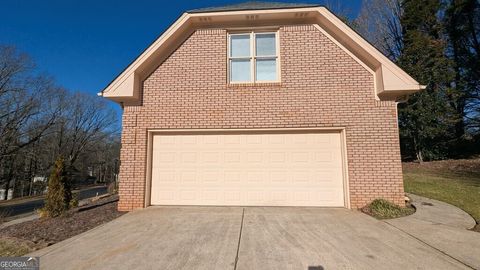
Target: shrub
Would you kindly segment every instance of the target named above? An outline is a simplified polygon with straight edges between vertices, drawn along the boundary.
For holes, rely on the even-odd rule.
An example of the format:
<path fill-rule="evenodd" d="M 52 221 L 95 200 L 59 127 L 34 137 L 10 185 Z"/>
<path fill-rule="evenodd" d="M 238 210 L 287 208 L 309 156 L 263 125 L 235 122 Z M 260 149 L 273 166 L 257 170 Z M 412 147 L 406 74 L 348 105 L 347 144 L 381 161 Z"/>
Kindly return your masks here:
<path fill-rule="evenodd" d="M 45 218 L 49 216 L 45 206 L 42 208 L 36 209 L 36 213 L 38 214 L 40 218 Z"/>
<path fill-rule="evenodd" d="M 412 206 L 405 207 L 401 207 L 395 204 L 384 199 L 376 199 L 360 210 L 365 213 L 370 215 L 378 219 L 387 219 L 396 218 L 412 214 L 416 211 Z"/>
<path fill-rule="evenodd" d="M 79 203 L 79 201 L 77 195 L 78 194 L 73 194 L 69 204 L 70 208 L 73 208 L 78 207 Z"/>

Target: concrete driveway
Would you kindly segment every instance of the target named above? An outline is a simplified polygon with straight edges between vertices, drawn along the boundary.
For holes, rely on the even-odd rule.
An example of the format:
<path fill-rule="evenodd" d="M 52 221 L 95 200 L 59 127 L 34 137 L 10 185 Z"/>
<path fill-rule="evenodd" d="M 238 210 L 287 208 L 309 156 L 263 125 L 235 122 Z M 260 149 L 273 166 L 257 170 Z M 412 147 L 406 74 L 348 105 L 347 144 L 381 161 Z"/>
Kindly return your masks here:
<path fill-rule="evenodd" d="M 129 213 L 111 222 L 73 238 L 36 252 L 30 255 L 40 256 L 41 269 L 243 269 L 303 269 L 307 270 L 334 269 L 470 269 L 465 265 L 442 252 L 384 222 L 376 220 L 359 212 L 345 209 L 313 208 L 237 207 L 152 207 Z"/>

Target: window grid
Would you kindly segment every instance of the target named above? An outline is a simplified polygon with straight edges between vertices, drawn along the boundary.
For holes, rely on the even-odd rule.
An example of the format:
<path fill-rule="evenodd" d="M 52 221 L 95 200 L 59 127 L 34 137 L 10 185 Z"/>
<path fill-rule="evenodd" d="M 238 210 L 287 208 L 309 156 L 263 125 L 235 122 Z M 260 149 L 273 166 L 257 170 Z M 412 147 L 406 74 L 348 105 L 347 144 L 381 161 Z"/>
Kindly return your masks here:
<path fill-rule="evenodd" d="M 228 77 L 229 83 L 233 84 L 250 83 L 275 83 L 280 81 L 279 41 L 278 31 L 249 31 L 251 32 L 230 33 L 228 36 Z M 256 77 L 256 67 L 257 59 L 262 60 L 275 60 L 276 75 L 276 79 L 271 81 L 258 81 Z M 275 38 L 275 55 L 267 55 L 257 56 L 256 45 L 256 34 L 274 34 Z M 250 60 L 250 81 L 232 81 L 232 77 L 231 73 L 232 69 L 232 60 Z M 249 34 L 250 48 L 250 56 L 232 56 L 231 39 L 232 36 L 244 36 Z"/>

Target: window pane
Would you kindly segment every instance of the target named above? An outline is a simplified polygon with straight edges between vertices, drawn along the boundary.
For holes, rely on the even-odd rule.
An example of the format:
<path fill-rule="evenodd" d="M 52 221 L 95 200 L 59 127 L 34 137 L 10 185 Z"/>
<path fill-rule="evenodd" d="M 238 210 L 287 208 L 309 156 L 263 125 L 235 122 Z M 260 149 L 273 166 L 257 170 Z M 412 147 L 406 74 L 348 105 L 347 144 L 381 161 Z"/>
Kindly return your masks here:
<path fill-rule="evenodd" d="M 256 62 L 256 80 L 259 81 L 275 81 L 277 80 L 276 69 L 276 59 L 257 59 Z"/>
<path fill-rule="evenodd" d="M 251 55 L 250 52 L 250 35 L 232 35 L 231 38 L 231 56 L 234 57 L 248 57 Z"/>
<path fill-rule="evenodd" d="M 256 55 L 259 56 L 275 56 L 276 54 L 276 49 L 275 34 L 271 33 L 267 34 L 257 34 L 255 35 L 256 45 Z"/>
<path fill-rule="evenodd" d="M 238 59 L 234 59 L 236 60 L 231 60 L 230 80 L 233 82 L 247 82 L 251 81 L 251 70 L 250 72 L 251 67 L 250 60 L 248 59 L 244 59 L 240 60 Z"/>

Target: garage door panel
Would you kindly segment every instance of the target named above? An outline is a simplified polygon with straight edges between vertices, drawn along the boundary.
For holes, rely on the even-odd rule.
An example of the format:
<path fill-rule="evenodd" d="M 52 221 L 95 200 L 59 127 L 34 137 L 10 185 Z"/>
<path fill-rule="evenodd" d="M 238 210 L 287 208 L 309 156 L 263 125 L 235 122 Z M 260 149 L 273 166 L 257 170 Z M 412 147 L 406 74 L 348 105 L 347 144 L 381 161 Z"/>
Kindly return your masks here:
<path fill-rule="evenodd" d="M 209 202 L 213 203 L 217 203 L 221 201 L 221 197 L 223 197 L 222 191 L 214 189 L 204 189 L 203 191 L 202 189 L 201 198 L 204 199 L 207 203 Z"/>
<path fill-rule="evenodd" d="M 197 163 L 198 161 L 198 156 L 196 152 L 184 152 L 177 155 L 181 156 L 180 157 L 179 162 L 184 163 Z"/>
<path fill-rule="evenodd" d="M 285 182 L 289 181 L 290 178 L 288 177 L 287 172 L 286 170 L 272 170 L 274 171 L 269 171 L 269 178 L 270 182 L 274 183 L 277 182 Z"/>
<path fill-rule="evenodd" d="M 175 176 L 176 178 L 177 173 L 173 170 L 167 170 L 160 168 L 152 168 L 152 179 L 162 179 L 162 183 L 163 182 L 169 183 L 167 182 L 175 183 L 176 181 Z"/>
<path fill-rule="evenodd" d="M 297 133 L 295 134 L 249 134 L 155 135 L 153 141 L 152 166 L 151 205 L 222 205 L 309 206 L 344 206 L 341 140 L 340 133 L 311 133 L 305 134 Z"/>
<path fill-rule="evenodd" d="M 267 154 L 267 158 L 268 156 L 267 162 L 274 163 L 285 163 L 287 159 L 286 153 L 282 152 L 268 152 Z"/>
<path fill-rule="evenodd" d="M 153 145 L 153 149 L 156 150 L 161 147 L 163 148 L 164 147 L 170 145 L 174 145 L 176 140 L 176 137 L 172 136 L 158 136 L 160 137 L 156 137 L 157 144 Z"/>
<path fill-rule="evenodd" d="M 316 152 L 313 154 L 315 163 L 316 162 L 327 162 L 325 163 L 331 162 L 335 162 L 333 161 L 339 158 L 339 157 L 335 155 L 335 153 L 330 152 L 332 151 L 319 150 L 321 151 Z"/>
<path fill-rule="evenodd" d="M 180 182 L 186 184 L 194 184 L 198 178 L 196 171 L 193 170 L 189 171 L 185 170 L 181 170 L 178 174 L 180 175 Z"/>
<path fill-rule="evenodd" d="M 246 176 L 245 179 L 248 185 L 259 185 L 262 183 L 264 183 L 265 176 L 264 172 L 259 170 L 261 168 L 257 168 L 246 172 L 245 175 Z"/>
<path fill-rule="evenodd" d="M 197 140 L 200 139 L 199 137 L 195 136 L 177 136 L 177 138 L 179 138 L 180 143 L 186 145 L 188 145 L 197 144 Z"/>
<path fill-rule="evenodd" d="M 221 184 L 218 182 L 222 182 L 223 178 L 224 177 L 219 177 L 221 176 L 221 172 L 217 170 L 213 170 L 212 169 L 208 170 L 202 171 L 204 172 L 200 174 L 199 179 L 200 183 L 205 183 L 206 185 L 211 184 Z"/>
<path fill-rule="evenodd" d="M 154 157 L 155 160 L 155 158 L 157 159 L 159 163 L 155 164 L 158 165 L 158 166 L 163 163 L 174 163 L 176 160 L 176 155 L 178 155 L 174 152 L 162 152 L 158 151 Z"/>
<path fill-rule="evenodd" d="M 219 137 L 217 136 L 204 136 L 203 138 L 203 142 L 206 144 L 210 145 L 214 145 L 219 144 Z"/>
<path fill-rule="evenodd" d="M 247 136 L 246 138 L 245 136 L 246 143 L 249 145 L 253 145 L 257 146 L 262 144 L 263 142 L 262 138 L 264 137 L 258 136 Z"/>
<path fill-rule="evenodd" d="M 231 190 L 225 190 L 224 193 L 225 197 L 224 198 L 227 205 L 241 205 L 242 203 L 241 198 L 241 194 L 239 190 L 238 189 L 235 189 Z"/>
<path fill-rule="evenodd" d="M 338 200 L 343 198 L 336 190 L 332 189 L 327 189 L 325 190 L 321 190 L 312 192 L 313 196 L 323 203 L 326 204 L 330 203 L 332 199 L 329 198 L 335 198 Z"/>
<path fill-rule="evenodd" d="M 241 162 L 241 153 L 239 152 L 227 152 L 224 154 L 224 158 L 225 162 L 230 163 L 237 163 Z"/>
<path fill-rule="evenodd" d="M 230 170 L 228 170 L 224 172 L 224 176 L 223 181 L 224 179 L 225 184 L 233 184 L 237 183 L 237 184 L 241 182 L 242 174 L 243 173 L 239 170 L 234 170 L 236 171 Z M 226 188 L 229 186 L 225 187 Z"/>

